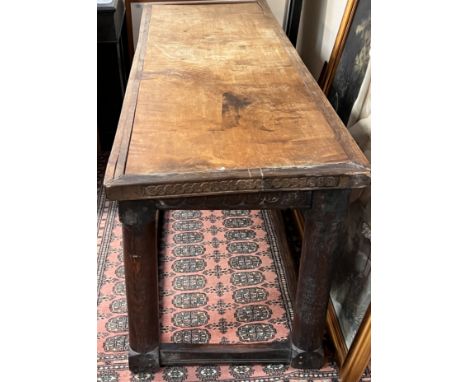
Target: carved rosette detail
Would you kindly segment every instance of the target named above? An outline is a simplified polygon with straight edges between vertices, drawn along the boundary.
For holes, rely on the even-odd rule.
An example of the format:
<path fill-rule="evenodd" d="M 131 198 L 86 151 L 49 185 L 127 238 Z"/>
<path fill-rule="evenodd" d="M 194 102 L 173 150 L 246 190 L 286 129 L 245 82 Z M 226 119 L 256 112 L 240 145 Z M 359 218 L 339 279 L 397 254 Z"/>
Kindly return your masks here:
<path fill-rule="evenodd" d="M 304 189 L 335 187 L 339 185 L 340 178 L 333 176 L 325 176 L 321 177 L 298 177 L 263 179 L 249 179 L 229 180 L 211 181 L 188 183 L 178 183 L 146 186 L 144 190 L 145 196 L 159 196 L 186 195 L 230 191 L 252 191 L 256 190 L 269 191 L 289 189 L 293 190 Z"/>

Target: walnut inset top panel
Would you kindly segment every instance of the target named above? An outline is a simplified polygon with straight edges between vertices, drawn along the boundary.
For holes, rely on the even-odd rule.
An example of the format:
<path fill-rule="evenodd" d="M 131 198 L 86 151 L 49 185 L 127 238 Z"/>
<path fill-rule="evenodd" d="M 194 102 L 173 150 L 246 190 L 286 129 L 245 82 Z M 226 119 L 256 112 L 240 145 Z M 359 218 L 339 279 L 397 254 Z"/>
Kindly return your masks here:
<path fill-rule="evenodd" d="M 136 183 L 161 184 L 179 179 L 197 180 L 209 178 L 211 173 L 216 179 L 234 179 L 254 177 L 275 172 L 287 175 L 287 169 L 304 170 L 304 175 L 314 175 L 314 167 L 318 171 L 317 175 L 340 175 L 339 168 L 349 176 L 354 172 L 361 178 L 368 176 L 367 161 L 330 106 L 263 1 L 246 3 L 204 4 L 155 4 L 146 6 L 141 30 L 118 131 L 106 176 L 106 185 L 108 190 L 118 178 L 137 179 Z"/>

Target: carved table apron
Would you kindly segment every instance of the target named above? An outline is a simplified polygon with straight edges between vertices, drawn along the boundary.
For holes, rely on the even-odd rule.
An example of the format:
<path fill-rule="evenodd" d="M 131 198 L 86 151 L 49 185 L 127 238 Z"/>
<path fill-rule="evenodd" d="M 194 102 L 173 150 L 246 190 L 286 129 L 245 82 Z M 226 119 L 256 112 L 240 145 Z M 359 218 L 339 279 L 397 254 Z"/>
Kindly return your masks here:
<path fill-rule="evenodd" d="M 178 1 L 146 4 L 143 12 L 140 33 L 117 132 L 104 181 L 107 197 L 119 201 L 119 214 L 123 227 L 123 241 L 129 332 L 129 366 L 132 371 L 155 371 L 162 365 L 195 363 L 258 362 L 289 362 L 297 368 L 320 368 L 323 362 L 322 338 L 334 264 L 351 189 L 365 187 L 371 182 L 368 163 L 307 70 L 263 0 L 245 1 L 190 2 Z M 293 325 L 289 341 L 266 344 L 206 345 L 160 343 L 158 293 L 158 266 L 157 245 L 158 211 L 172 209 L 245 209 L 301 208 L 305 210 L 305 231 L 296 290 Z"/>

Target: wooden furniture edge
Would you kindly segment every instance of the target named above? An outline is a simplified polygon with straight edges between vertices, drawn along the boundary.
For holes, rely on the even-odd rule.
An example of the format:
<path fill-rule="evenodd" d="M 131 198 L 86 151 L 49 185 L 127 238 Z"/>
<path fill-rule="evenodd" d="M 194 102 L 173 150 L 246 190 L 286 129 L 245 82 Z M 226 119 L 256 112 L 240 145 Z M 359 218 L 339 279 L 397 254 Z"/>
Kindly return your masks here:
<path fill-rule="evenodd" d="M 283 264 L 284 268 L 284 273 L 286 280 L 288 292 L 292 303 L 294 303 L 296 293 L 297 285 L 297 273 L 295 267 L 294 261 L 288 244 L 283 218 L 280 210 L 276 209 L 269 211 L 274 231 L 278 239 L 278 250 L 280 254 Z"/>
<path fill-rule="evenodd" d="M 251 363 L 266 362 L 289 363 L 291 356 L 291 347 L 289 339 L 288 341 L 266 343 L 244 344 L 187 344 L 161 343 L 159 351 L 161 365 L 180 365 L 203 364 L 213 364 L 239 362 L 240 363 Z"/>
<path fill-rule="evenodd" d="M 114 140 L 106 169 L 103 183 L 105 187 L 115 179 L 120 178 L 123 174 L 126 161 L 128 146 L 131 136 L 134 115 L 136 110 L 136 103 L 138 96 L 139 87 L 140 83 L 139 78 L 141 74 L 145 50 L 142 41 L 147 39 L 149 22 L 151 18 L 148 8 L 145 6 L 142 13 L 142 19 L 141 23 L 144 27 L 140 28 L 140 33 L 139 42 L 134 56 L 123 102 L 117 130 Z"/>
<path fill-rule="evenodd" d="M 142 176 L 124 175 L 117 179 L 107 179 L 104 184 L 106 195 L 110 200 L 127 200 L 187 197 L 230 194 L 235 193 L 269 192 L 286 191 L 309 191 L 321 189 L 333 189 L 362 188 L 371 184 L 368 170 L 350 174 L 342 173 L 338 175 L 330 172 L 320 173 L 312 170 L 264 172 L 259 176 L 252 176 L 253 171 L 226 174 L 222 172 L 218 173 L 202 173 L 190 176 L 183 174 L 174 174 L 166 177 L 154 175 Z"/>

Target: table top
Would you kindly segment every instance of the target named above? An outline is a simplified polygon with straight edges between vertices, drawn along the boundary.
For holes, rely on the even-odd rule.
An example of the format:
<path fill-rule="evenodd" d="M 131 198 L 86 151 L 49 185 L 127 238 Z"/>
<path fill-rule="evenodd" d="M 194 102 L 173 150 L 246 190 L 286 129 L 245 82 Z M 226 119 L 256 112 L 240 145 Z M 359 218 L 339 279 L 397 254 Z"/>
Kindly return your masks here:
<path fill-rule="evenodd" d="M 145 5 L 138 42 L 117 132 L 104 181 L 108 198 L 119 200 L 187 196 L 241 192 L 363 187 L 369 184 L 369 164 L 301 60 L 264 1 L 191 2 L 168 2 Z"/>

